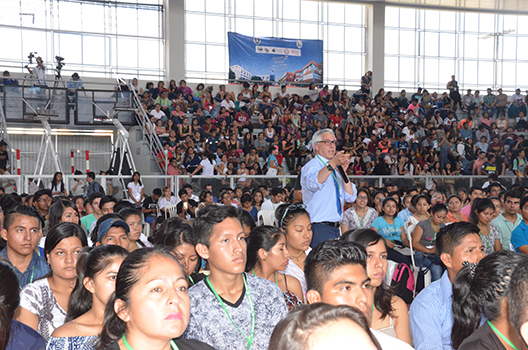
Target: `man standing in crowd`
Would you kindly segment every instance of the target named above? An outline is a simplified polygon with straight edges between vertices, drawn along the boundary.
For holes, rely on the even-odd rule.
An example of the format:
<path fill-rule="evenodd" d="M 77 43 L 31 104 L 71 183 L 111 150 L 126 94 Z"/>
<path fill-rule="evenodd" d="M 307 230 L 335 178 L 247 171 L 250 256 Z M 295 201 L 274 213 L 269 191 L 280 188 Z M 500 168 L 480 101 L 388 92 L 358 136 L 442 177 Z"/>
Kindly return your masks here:
<path fill-rule="evenodd" d="M 86 180 L 88 184 L 86 195 L 86 197 L 90 197 L 93 193 L 102 193 L 104 196 L 104 191 L 101 186 L 95 179 L 96 176 L 94 172 L 91 171 L 87 173 Z"/>
<path fill-rule="evenodd" d="M 501 234 L 501 242 L 504 250 L 514 250 L 511 244 L 511 234 L 522 221 L 522 217 L 519 213 L 521 194 L 519 191 L 511 190 L 504 194 L 504 211 L 496 218 L 492 222 L 499 230 Z"/>
<path fill-rule="evenodd" d="M 34 207 L 38 210 L 39 214 L 46 220 L 48 215 L 49 209 L 51 205 L 52 201 L 52 195 L 51 191 L 47 189 L 42 189 L 44 190 L 40 190 L 35 193 L 33 199 L 33 203 Z"/>
<path fill-rule="evenodd" d="M 465 222 L 458 222 L 446 226 L 439 231 L 436 240 L 436 249 L 439 257 L 447 269 L 440 280 L 434 282 L 420 293 L 414 300 L 410 309 L 410 319 L 415 350 L 451 350 L 451 333 L 453 324 L 452 303 L 452 285 L 453 281 L 465 262 L 477 264 L 484 256 L 484 247 L 479 234 L 479 229 L 476 225 Z"/>
<path fill-rule="evenodd" d="M 342 151 L 336 153 L 336 139 L 332 130 L 324 129 L 315 133 L 312 139 L 313 146 L 316 154 L 315 158 L 308 162 L 302 169 L 301 181 L 303 200 L 311 217 L 313 236 L 311 246 L 314 247 L 319 243 L 329 239 L 339 238 L 339 227 L 343 217 L 343 210 L 344 202 L 351 203 L 355 201 L 357 194 L 356 186 L 350 181 L 344 182 L 338 170 L 339 165 L 346 172 L 350 163 L 350 155 Z"/>

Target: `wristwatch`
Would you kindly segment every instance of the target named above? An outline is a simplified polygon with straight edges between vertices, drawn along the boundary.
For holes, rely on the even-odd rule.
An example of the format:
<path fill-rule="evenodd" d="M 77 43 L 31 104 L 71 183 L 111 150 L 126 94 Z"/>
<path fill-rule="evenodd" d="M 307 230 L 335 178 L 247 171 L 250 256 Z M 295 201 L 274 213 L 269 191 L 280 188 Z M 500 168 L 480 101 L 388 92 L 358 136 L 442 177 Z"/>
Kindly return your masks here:
<path fill-rule="evenodd" d="M 327 170 L 331 172 L 335 171 L 334 170 L 334 169 L 330 163 L 327 163 L 326 166 Z"/>

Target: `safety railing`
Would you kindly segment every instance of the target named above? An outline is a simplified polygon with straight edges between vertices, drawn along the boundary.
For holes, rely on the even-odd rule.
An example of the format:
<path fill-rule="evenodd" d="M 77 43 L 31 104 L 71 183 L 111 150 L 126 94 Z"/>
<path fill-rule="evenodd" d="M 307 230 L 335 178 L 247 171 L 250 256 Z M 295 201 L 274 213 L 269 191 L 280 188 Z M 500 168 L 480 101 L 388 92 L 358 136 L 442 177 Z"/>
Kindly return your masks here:
<path fill-rule="evenodd" d="M 210 176 L 196 175 L 192 176 L 188 175 L 142 175 L 141 180 L 145 190 L 145 197 L 150 196 L 155 188 L 161 188 L 168 186 L 176 196 L 182 187 L 187 184 L 191 185 L 195 193 L 199 193 L 206 184 L 212 185 L 215 193 L 225 188 L 245 187 L 254 189 L 262 185 L 269 189 L 275 187 L 295 186 L 298 176 L 294 175 L 279 175 L 275 176 L 257 175 L 248 175 L 244 176 L 236 175 L 226 176 L 220 175 Z M 416 187 L 432 189 L 438 189 L 452 193 L 461 188 L 468 189 L 473 186 L 480 186 L 488 180 L 487 176 L 462 175 L 456 176 L 429 175 L 425 176 L 381 176 L 371 175 L 369 176 L 350 176 L 351 181 L 357 186 L 378 187 L 383 187 L 389 184 L 407 188 Z M 30 193 L 30 187 L 35 190 L 35 186 L 30 186 L 30 182 L 37 184 L 38 188 L 47 188 L 54 175 L 0 175 L 0 184 L 6 181 L 16 182 L 17 194 Z M 128 198 L 127 185 L 132 180 L 131 176 L 97 175 L 96 180 L 105 190 L 108 195 L 109 184 L 118 185 L 123 195 L 119 194 L 118 198 Z M 63 180 L 68 193 L 73 186 L 74 179 L 82 179 L 83 186 L 87 186 L 86 175 L 64 175 Z M 499 176 L 499 183 L 508 188 L 516 182 L 516 176 Z"/>

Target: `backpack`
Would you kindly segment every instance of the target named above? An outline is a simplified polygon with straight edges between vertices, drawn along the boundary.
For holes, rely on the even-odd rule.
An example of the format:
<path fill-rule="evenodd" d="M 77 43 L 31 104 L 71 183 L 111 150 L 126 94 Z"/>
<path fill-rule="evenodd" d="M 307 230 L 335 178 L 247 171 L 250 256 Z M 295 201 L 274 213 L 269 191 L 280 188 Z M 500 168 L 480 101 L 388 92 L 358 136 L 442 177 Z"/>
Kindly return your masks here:
<path fill-rule="evenodd" d="M 468 161 L 472 161 L 476 159 L 476 156 L 472 148 L 468 144 L 464 144 L 465 156 L 465 157 Z"/>
<path fill-rule="evenodd" d="M 396 295 L 404 300 L 406 304 L 411 304 L 414 296 L 415 282 L 414 274 L 408 265 L 404 263 L 401 263 L 395 268 L 391 283 L 391 287 L 392 287 Z"/>

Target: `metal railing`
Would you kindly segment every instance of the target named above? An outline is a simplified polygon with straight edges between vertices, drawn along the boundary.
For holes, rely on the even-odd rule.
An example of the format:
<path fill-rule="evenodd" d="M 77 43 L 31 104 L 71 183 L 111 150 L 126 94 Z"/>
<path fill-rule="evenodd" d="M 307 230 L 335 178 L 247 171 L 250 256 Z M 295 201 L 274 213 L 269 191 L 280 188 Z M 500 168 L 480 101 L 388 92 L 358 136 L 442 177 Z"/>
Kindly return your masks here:
<path fill-rule="evenodd" d="M 159 138 L 154 129 L 154 127 L 151 123 L 149 118 L 136 92 L 130 83 L 130 90 L 133 95 L 133 105 L 136 109 L 136 119 L 139 125 L 143 135 L 143 139 L 146 140 L 151 156 L 155 157 L 156 162 L 162 174 L 167 174 L 168 161 L 167 157 L 163 152 L 163 147 Z"/>
<path fill-rule="evenodd" d="M 276 176 L 256 175 L 238 176 L 234 175 L 228 176 L 217 175 L 213 176 L 190 175 L 142 175 L 141 180 L 145 188 L 145 196 L 149 196 L 155 188 L 170 187 L 176 196 L 184 184 L 191 184 L 196 193 L 199 193 L 205 184 L 212 184 L 214 192 L 226 188 L 234 188 L 238 186 L 252 188 L 263 185 L 269 188 L 280 186 L 284 187 L 288 185 L 294 186 L 297 179 L 297 175 L 280 175 Z M 352 176 L 348 177 L 358 186 L 363 185 L 378 187 L 383 187 L 387 184 L 410 187 L 423 187 L 429 184 L 435 184 L 434 188 L 452 192 L 461 188 L 468 189 L 475 185 L 481 185 L 489 178 L 485 176 L 476 176 L 470 175 L 448 176 L 435 175 L 421 176 L 382 176 L 373 175 L 369 176 Z M 39 188 L 47 188 L 54 175 L 0 175 L 0 183 L 15 180 L 18 194 L 29 193 L 29 182 L 30 178 L 35 184 L 41 183 Z M 131 180 L 131 176 L 102 175 L 96 177 L 96 181 L 108 192 L 107 184 L 115 179 L 119 179 L 123 189 L 123 198 L 128 198 L 127 185 Z M 74 178 L 81 178 L 86 186 L 86 175 L 64 175 L 63 179 L 66 189 L 70 190 L 70 185 Z M 508 188 L 515 182 L 516 176 L 499 176 L 500 183 Z"/>

